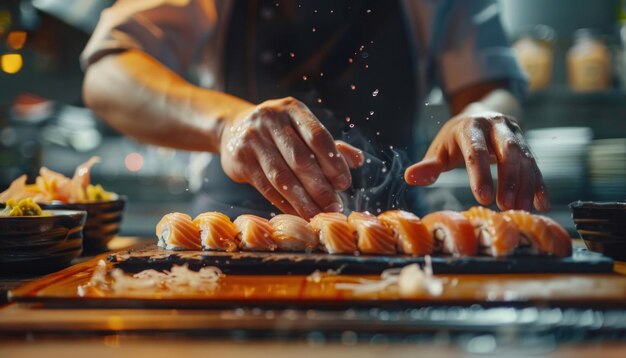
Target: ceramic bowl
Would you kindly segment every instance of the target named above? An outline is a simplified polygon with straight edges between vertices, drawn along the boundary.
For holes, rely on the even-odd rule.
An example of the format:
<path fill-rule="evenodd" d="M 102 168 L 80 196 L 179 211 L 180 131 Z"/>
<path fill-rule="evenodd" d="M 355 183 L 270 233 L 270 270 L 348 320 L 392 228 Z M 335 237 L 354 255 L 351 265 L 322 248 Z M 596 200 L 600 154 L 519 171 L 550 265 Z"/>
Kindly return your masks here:
<path fill-rule="evenodd" d="M 579 235 L 589 249 L 593 251 L 599 252 L 619 260 L 626 260 L 626 202 L 601 202 L 577 201 L 569 205 L 572 212 L 572 217 Z"/>
<path fill-rule="evenodd" d="M 107 247 L 107 243 L 119 232 L 123 216 L 123 210 L 125 206 L 125 198 L 119 198 L 115 200 L 102 202 L 80 203 L 69 204 L 63 203 L 39 204 L 45 210 L 83 210 L 87 212 L 87 220 L 83 232 L 83 245 L 85 253 L 95 253 L 105 251 Z"/>
<path fill-rule="evenodd" d="M 82 231 L 88 214 L 84 211 L 68 210 L 46 210 L 47 216 L 25 217 L 16 217 L 0 216 L 0 275 L 15 275 L 52 272 L 70 264 L 72 260 L 80 256 L 83 249 L 83 235 Z"/>

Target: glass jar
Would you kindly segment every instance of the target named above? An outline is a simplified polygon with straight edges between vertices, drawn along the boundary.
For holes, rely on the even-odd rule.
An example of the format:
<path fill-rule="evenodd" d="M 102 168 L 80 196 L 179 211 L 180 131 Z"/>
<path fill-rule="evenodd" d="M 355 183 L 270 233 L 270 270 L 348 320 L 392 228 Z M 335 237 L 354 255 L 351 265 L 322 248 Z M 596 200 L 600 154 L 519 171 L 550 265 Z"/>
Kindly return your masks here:
<path fill-rule="evenodd" d="M 550 85 L 552 78 L 553 58 L 554 30 L 546 25 L 537 25 L 527 31 L 512 45 L 522 68 L 526 73 L 529 79 L 529 89 L 533 91 L 545 89 Z"/>
<path fill-rule="evenodd" d="M 608 48 L 594 31 L 589 29 L 579 29 L 574 34 L 574 44 L 568 51 L 567 58 L 568 81 L 571 89 L 575 91 L 588 92 L 609 90 L 611 83 L 611 56 Z"/>

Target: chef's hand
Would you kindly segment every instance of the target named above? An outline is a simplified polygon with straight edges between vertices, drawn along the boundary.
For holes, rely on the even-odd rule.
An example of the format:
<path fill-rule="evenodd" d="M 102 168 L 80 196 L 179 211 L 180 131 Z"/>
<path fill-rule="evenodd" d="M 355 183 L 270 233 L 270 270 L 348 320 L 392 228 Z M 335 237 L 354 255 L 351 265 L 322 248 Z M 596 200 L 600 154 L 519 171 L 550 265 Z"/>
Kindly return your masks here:
<path fill-rule="evenodd" d="M 237 118 L 225 124 L 220 141 L 221 163 L 226 174 L 236 182 L 250 184 L 275 206 L 285 213 L 296 214 L 308 219 L 322 211 L 343 211 L 343 204 L 336 192 L 347 189 L 351 184 L 351 176 L 349 168 L 360 166 L 364 158 L 361 151 L 341 141 L 335 141 L 327 130 L 303 103 L 291 97 L 266 101 L 257 106 L 244 109 Z"/>
<path fill-rule="evenodd" d="M 480 204 L 489 205 L 493 200 L 493 183 L 490 171 L 490 163 L 497 163 L 498 171 L 497 206 L 502 210 L 513 209 L 531 210 L 533 203 L 536 209 L 543 211 L 549 210 L 549 199 L 542 175 L 515 119 L 497 112 L 487 112 L 476 115 L 461 114 L 449 120 L 441 129 L 431 144 L 423 160 L 407 168 L 405 172 L 405 180 L 410 185 L 429 185 L 435 182 L 440 174 L 465 163 L 468 173 L 473 194 Z"/>

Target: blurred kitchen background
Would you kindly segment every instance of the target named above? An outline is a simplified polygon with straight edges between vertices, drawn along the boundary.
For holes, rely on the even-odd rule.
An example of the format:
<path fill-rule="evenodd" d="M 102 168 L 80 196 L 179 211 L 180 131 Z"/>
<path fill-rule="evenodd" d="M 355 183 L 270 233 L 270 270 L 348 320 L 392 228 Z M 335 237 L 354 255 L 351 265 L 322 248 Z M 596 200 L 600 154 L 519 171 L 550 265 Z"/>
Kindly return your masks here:
<path fill-rule="evenodd" d="M 79 55 L 95 26 L 101 10 L 112 4 L 114 0 L 0 0 L 0 191 L 23 172 L 34 177 L 42 165 L 70 176 L 77 165 L 95 154 L 102 157 L 102 163 L 93 167 L 92 182 L 102 184 L 104 188 L 128 196 L 128 204 L 121 234 L 130 235 L 152 235 L 155 222 L 166 212 L 179 211 L 188 212 L 194 185 L 195 169 L 189 166 L 190 153 L 142 145 L 119 135 L 105 125 L 83 106 L 81 99 L 82 72 L 78 62 Z M 532 91 L 523 104 L 522 125 L 547 182 L 553 201 L 553 211 L 549 214 L 575 234 L 567 203 L 578 200 L 626 201 L 626 0 L 500 0 L 503 12 L 502 20 L 522 64 L 530 78 Z M 437 183 L 427 189 L 425 199 L 435 209 L 448 208 L 458 210 L 474 205 L 464 168 L 444 174 Z M 427 144 L 449 116 L 440 92 L 435 90 L 425 104 L 417 130 Z"/>

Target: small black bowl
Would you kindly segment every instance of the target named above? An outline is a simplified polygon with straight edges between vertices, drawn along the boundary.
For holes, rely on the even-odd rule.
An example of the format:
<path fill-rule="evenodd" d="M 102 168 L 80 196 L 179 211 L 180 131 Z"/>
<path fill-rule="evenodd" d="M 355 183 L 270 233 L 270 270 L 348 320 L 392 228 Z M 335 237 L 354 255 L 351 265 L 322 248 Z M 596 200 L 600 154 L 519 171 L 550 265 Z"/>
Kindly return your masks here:
<path fill-rule="evenodd" d="M 111 201 L 83 203 L 62 203 L 40 204 L 41 208 L 45 210 L 83 210 L 87 212 L 87 220 L 83 232 L 83 247 L 85 253 L 98 253 L 106 250 L 108 242 L 113 239 L 120 229 L 125 205 L 125 198 L 119 198 Z"/>
<path fill-rule="evenodd" d="M 572 211 L 572 217 L 577 230 L 580 236 L 590 250 L 602 253 L 618 260 L 626 260 L 626 202 L 602 202 L 578 201 L 570 203 L 569 207 Z"/>
<path fill-rule="evenodd" d="M 83 240 L 82 231 L 85 224 L 87 215 L 86 211 L 64 210 L 46 210 L 48 216 L 16 217 L 0 216 L 0 275 L 15 275 L 51 272 L 66 266 L 81 254 Z"/>

